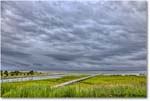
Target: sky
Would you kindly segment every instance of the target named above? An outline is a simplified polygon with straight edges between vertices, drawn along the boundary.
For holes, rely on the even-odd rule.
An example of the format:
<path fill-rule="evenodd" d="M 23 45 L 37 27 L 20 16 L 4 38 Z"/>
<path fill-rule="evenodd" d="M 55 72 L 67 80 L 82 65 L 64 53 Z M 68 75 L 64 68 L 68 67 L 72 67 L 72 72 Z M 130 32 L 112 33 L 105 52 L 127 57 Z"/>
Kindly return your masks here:
<path fill-rule="evenodd" d="M 147 1 L 104 1 L 100 0 L 92 1 L 54 1 L 2 1 L 1 4 L 1 66 L 2 70 L 67 70 L 146 70 L 147 66 L 146 60 L 147 56 Z"/>

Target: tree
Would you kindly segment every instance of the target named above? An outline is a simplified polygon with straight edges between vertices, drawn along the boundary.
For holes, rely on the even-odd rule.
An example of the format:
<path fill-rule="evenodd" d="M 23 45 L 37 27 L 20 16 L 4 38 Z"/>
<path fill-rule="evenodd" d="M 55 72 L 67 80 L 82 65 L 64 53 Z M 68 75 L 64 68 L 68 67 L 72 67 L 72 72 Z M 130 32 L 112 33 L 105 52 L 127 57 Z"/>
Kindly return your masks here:
<path fill-rule="evenodd" d="M 10 72 L 10 75 L 13 76 L 16 74 L 14 72 Z"/>
<path fill-rule="evenodd" d="M 1 76 L 3 76 L 3 71 L 1 69 Z"/>
<path fill-rule="evenodd" d="M 31 74 L 29 73 L 28 71 L 27 75 Z"/>
<path fill-rule="evenodd" d="M 28 72 L 30 73 L 29 74 L 33 75 L 34 73 L 34 71 L 32 70 Z"/>
<path fill-rule="evenodd" d="M 8 71 L 6 71 L 8 70 L 4 71 L 4 73 L 7 77 L 8 75 Z"/>
<path fill-rule="evenodd" d="M 23 75 L 26 75 L 26 73 L 23 73 Z"/>
<path fill-rule="evenodd" d="M 11 77 L 12 76 L 15 74 L 11 73 Z"/>
<path fill-rule="evenodd" d="M 14 71 L 14 72 L 17 76 L 20 72 L 18 71 Z"/>

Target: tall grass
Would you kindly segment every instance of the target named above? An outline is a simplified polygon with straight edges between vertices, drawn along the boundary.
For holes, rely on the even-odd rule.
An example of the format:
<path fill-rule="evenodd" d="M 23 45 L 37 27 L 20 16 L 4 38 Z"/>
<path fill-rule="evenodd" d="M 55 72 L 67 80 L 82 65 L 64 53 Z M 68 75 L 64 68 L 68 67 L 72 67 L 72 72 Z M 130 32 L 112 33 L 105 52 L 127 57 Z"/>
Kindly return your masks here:
<path fill-rule="evenodd" d="M 19 89 L 14 87 L 6 86 L 2 88 L 2 97 L 10 97 L 12 98 L 21 97 L 23 98 L 28 97 L 32 98 L 37 97 L 41 98 L 46 97 L 53 97 L 51 98 L 58 97 L 56 98 L 61 97 L 146 97 L 146 89 L 144 87 L 140 87 L 136 86 L 137 87 L 125 86 L 115 86 L 110 88 L 104 87 L 97 87 L 87 88 L 83 88 L 79 86 L 68 86 L 56 89 L 53 89 L 48 86 L 38 85 L 32 85 L 34 86 L 30 86 L 20 87 Z"/>
<path fill-rule="evenodd" d="M 52 89 L 50 85 L 39 83 L 40 84 L 35 84 L 35 83 L 29 86 L 30 85 L 20 86 L 16 86 L 16 84 L 13 85 L 12 83 L 11 85 L 8 83 L 2 84 L 1 93 L 2 93 L 2 97 L 11 97 L 17 98 L 15 97 L 20 97 L 25 98 L 23 97 L 35 98 L 33 97 L 44 98 L 48 97 L 51 98 L 57 98 L 64 97 L 62 98 L 71 97 L 77 97 L 75 98 L 84 97 L 91 97 L 89 98 L 102 97 L 102 98 L 109 97 L 146 97 L 146 77 L 134 76 L 98 76 L 90 79 L 85 80 L 78 83 L 55 89 Z M 131 80 L 132 77 L 132 82 Z M 66 76 L 65 78 L 67 78 Z M 63 82 L 63 79 L 62 80 Z"/>
<path fill-rule="evenodd" d="M 100 97 L 104 97 L 102 98 L 107 97 L 146 97 L 145 87 L 144 89 L 144 87 L 140 88 L 138 87 L 122 86 L 115 86 L 110 88 L 104 87 L 97 87 L 85 88 L 81 88 L 78 86 L 67 86 L 69 87 L 65 87 L 58 89 L 57 89 L 53 91 L 49 94 L 49 97 L 93 97 L 91 98 Z"/>

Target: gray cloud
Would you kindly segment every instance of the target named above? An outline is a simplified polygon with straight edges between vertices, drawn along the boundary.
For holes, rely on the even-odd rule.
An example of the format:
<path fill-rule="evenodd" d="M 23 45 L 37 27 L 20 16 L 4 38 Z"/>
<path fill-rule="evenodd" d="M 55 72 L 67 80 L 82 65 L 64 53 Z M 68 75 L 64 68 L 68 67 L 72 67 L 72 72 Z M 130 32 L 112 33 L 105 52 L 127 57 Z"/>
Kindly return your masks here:
<path fill-rule="evenodd" d="M 2 55 L 8 55 L 9 56 L 21 58 L 28 57 L 31 55 L 29 54 L 28 54 L 21 52 L 14 51 L 4 50 L 2 48 L 1 53 L 2 51 Z"/>
<path fill-rule="evenodd" d="M 57 60 L 58 60 L 62 61 L 60 60 L 64 61 L 62 60 L 67 61 L 71 61 L 77 59 L 75 58 L 79 58 L 82 57 L 78 54 L 70 54 L 66 53 L 68 54 L 62 53 L 53 54 L 55 53 L 51 54 L 46 54 L 46 56 L 53 58 Z M 82 54 L 81 53 L 81 55 L 82 55 Z"/>
<path fill-rule="evenodd" d="M 2 53 L 2 69 L 15 70 L 13 69 L 28 70 L 32 69 L 35 70 L 146 70 L 146 58 L 147 54 L 146 50 L 147 34 L 147 2 L 145 1 L 140 2 L 136 1 L 128 1 L 124 2 L 118 1 L 79 1 L 75 1 L 26 1 L 22 2 L 14 1 L 2 1 L 1 18 L 2 31 L 1 35 L 2 45 L 1 43 Z"/>

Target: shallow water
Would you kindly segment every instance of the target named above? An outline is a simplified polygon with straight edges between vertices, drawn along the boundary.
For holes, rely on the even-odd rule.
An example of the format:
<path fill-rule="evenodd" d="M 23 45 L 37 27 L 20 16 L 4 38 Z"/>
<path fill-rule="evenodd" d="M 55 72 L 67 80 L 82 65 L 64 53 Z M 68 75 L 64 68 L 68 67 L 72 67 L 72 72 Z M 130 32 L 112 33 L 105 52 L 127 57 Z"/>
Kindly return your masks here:
<path fill-rule="evenodd" d="M 16 82 L 21 81 L 36 80 L 46 79 L 53 78 L 59 78 L 65 75 L 80 74 L 78 75 L 82 74 L 86 74 L 91 75 L 95 74 L 108 75 L 137 75 L 141 74 L 144 75 L 142 74 L 146 75 L 146 71 L 60 71 L 64 73 L 65 74 L 59 75 L 61 74 L 56 75 L 42 76 L 29 77 L 19 78 L 6 79 L 2 79 L 0 82 Z M 56 72 L 55 70 L 54 72 Z"/>
<path fill-rule="evenodd" d="M 146 76 L 146 71 L 98 71 L 94 70 L 96 71 L 64 71 L 65 74 L 104 74 L 117 75 L 117 74 L 120 75 L 124 74 L 129 75 L 133 75 L 131 74 L 135 75 L 140 74 L 145 74 Z"/>
<path fill-rule="evenodd" d="M 17 78 L 6 79 L 2 79 L 0 82 L 15 82 L 22 81 L 35 80 L 47 79 L 52 78 L 60 78 L 61 76 L 65 76 L 63 75 L 50 75 L 46 76 L 39 76 L 31 77 Z"/>

